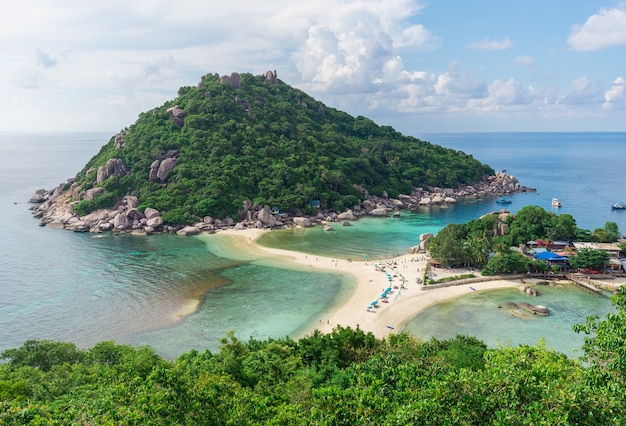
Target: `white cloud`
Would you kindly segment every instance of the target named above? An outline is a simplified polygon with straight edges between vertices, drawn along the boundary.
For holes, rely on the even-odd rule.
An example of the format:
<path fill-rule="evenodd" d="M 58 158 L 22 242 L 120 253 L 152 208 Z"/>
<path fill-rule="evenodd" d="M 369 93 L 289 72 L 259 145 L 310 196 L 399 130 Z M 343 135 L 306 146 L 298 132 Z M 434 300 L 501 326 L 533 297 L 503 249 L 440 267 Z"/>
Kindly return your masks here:
<path fill-rule="evenodd" d="M 574 27 L 568 38 L 568 43 L 574 50 L 587 51 L 597 50 L 615 46 L 626 46 L 626 11 L 620 8 L 608 9 L 602 8 L 599 13 L 595 14 L 588 18 L 584 25 Z"/>
<path fill-rule="evenodd" d="M 604 97 L 605 103 L 602 105 L 604 110 L 608 110 L 614 108 L 626 108 L 626 82 L 624 78 L 618 77 L 613 83 L 610 89 L 605 92 Z"/>
<path fill-rule="evenodd" d="M 469 47 L 470 49 L 496 51 L 497 50 L 506 50 L 512 47 L 512 42 L 508 37 L 501 40 L 493 40 L 487 39 L 482 41 L 470 43 Z"/>
<path fill-rule="evenodd" d="M 546 69 L 549 62 L 540 50 L 531 50 L 537 41 L 516 37 L 515 45 L 525 46 L 525 55 L 503 62 L 499 55 L 479 55 L 457 50 L 459 36 L 481 38 L 472 26 L 463 26 L 472 16 L 449 16 L 444 8 L 424 4 L 423 0 L 276 0 L 270 4 L 253 0 L 239 0 L 236 8 L 213 0 L 148 0 L 93 2 L 74 0 L 25 0 L 7 3 L 0 16 L 0 102 L 12 106 L 18 99 L 24 114 L 0 116 L 0 129 L 32 128 L 34 123 L 59 130 L 81 126 L 83 130 L 118 129 L 133 123 L 138 114 L 175 97 L 179 86 L 195 85 L 205 73 L 229 74 L 234 71 L 260 74 L 276 68 L 279 78 L 330 105 L 355 115 L 392 116 L 399 112 L 437 114 L 444 118 L 448 112 L 473 114 L 526 109 L 535 114 L 539 98 L 543 109 L 581 106 L 601 112 L 602 107 L 618 111 L 624 104 L 624 82 L 600 74 L 602 68 L 564 58 L 563 69 Z M 573 48 L 600 46 L 600 42 L 590 43 L 593 37 L 618 43 L 625 30 L 623 9 L 602 9 L 570 37 Z M 471 49 L 498 50 L 514 48 L 510 38 L 490 38 L 469 45 Z M 578 79 L 561 94 L 558 85 L 570 70 L 591 76 Z M 535 66 L 535 57 L 542 62 L 541 77 L 519 68 Z M 536 88 L 524 79 L 538 78 Z M 472 13 L 490 13 L 473 7 Z M 614 66 L 624 67 L 622 58 Z"/>
<path fill-rule="evenodd" d="M 603 98 L 603 93 L 594 87 L 587 76 L 582 76 L 582 77 L 575 79 L 571 82 L 572 89 L 565 95 L 558 98 L 556 102 L 557 104 L 572 105 L 600 105 L 604 99 Z"/>

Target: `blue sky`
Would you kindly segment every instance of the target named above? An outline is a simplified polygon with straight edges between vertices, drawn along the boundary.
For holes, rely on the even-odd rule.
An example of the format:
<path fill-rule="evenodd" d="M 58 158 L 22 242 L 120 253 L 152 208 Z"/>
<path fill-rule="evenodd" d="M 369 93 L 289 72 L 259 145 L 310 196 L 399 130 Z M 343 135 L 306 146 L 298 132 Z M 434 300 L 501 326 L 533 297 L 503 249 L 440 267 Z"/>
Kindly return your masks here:
<path fill-rule="evenodd" d="M 109 0 L 105 2 L 87 2 L 80 0 L 25 0 L 3 3 L 0 18 L 0 99 L 5 111 L 0 117 L 0 131 L 117 131 L 132 124 L 140 113 L 174 98 L 180 86 L 195 85 L 205 73 L 229 74 L 234 71 L 260 74 L 276 69 L 281 81 L 301 89 L 330 106 L 392 126 L 403 133 L 417 135 L 438 132 L 557 131 L 626 131 L 626 1 L 598 0 L 457 1 L 359 0 L 273 1 L 237 0 L 237 8 L 221 1 Z"/>

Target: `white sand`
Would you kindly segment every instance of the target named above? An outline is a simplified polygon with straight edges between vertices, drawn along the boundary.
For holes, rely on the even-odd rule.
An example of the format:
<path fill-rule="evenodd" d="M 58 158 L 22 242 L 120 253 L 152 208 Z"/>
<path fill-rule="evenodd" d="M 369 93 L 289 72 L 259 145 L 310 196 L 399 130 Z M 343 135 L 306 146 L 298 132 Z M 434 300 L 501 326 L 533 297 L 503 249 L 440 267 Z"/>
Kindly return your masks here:
<path fill-rule="evenodd" d="M 497 280 L 428 290 L 422 290 L 421 285 L 417 284 L 416 278 L 423 278 L 428 256 L 424 254 L 408 254 L 383 261 L 371 262 L 331 258 L 261 246 L 255 242 L 266 231 L 253 229 L 239 230 L 227 230 L 218 232 L 232 237 L 234 247 L 263 256 L 280 259 L 313 270 L 353 275 L 356 282 L 354 291 L 347 301 L 311 327 L 310 331 L 318 329 L 326 334 L 338 325 L 354 328 L 358 325 L 363 331 L 372 332 L 378 339 L 400 330 L 402 325 L 416 316 L 419 312 L 436 303 L 461 296 L 476 291 L 522 286 L 520 281 Z M 467 269 L 447 271 L 439 269 L 434 269 L 437 278 L 468 273 Z M 382 301 L 381 295 L 387 287 L 392 287 L 392 292 L 388 295 L 386 303 Z M 374 300 L 379 300 L 377 308 L 367 309 Z M 392 276 L 391 284 L 387 274 Z"/>

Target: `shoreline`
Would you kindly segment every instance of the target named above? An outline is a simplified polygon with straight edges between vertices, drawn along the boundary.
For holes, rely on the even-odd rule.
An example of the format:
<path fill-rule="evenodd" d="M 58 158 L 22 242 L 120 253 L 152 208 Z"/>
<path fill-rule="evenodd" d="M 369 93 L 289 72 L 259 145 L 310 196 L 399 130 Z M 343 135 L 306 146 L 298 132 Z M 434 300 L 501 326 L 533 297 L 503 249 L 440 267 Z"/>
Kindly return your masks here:
<path fill-rule="evenodd" d="M 213 235 L 227 236 L 228 244 L 223 244 L 219 247 L 235 258 L 276 260 L 284 265 L 298 266 L 303 270 L 334 273 L 340 275 L 354 283 L 347 291 L 345 300 L 341 300 L 309 324 L 302 324 L 294 338 L 301 338 L 317 330 L 327 335 L 338 326 L 356 328 L 372 333 L 378 338 L 384 338 L 393 333 L 401 332 L 405 324 L 427 308 L 439 302 L 456 298 L 477 291 L 520 287 L 521 282 L 498 279 L 483 282 L 446 287 L 424 291 L 415 279 L 423 277 L 428 257 L 424 254 L 406 254 L 384 260 L 369 261 L 361 260 L 339 259 L 262 246 L 257 243 L 259 236 L 271 231 L 259 229 L 248 229 L 240 230 L 228 229 L 202 238 L 209 238 Z M 438 278 L 462 274 L 470 271 L 457 269 L 453 270 L 433 269 Z M 377 307 L 370 307 L 373 301 L 377 301 Z M 187 309 L 183 309 L 186 315 L 193 313 Z"/>

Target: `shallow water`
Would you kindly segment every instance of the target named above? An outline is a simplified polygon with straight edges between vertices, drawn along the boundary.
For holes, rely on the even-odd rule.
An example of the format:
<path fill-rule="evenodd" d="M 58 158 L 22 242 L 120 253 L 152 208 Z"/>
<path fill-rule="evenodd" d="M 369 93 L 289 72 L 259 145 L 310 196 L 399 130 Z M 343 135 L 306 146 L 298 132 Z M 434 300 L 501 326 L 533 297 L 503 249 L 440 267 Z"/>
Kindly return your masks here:
<path fill-rule="evenodd" d="M 509 289 L 478 291 L 459 298 L 432 306 L 416 317 L 403 325 L 400 329 L 423 339 L 434 337 L 441 339 L 452 338 L 458 334 L 475 336 L 493 348 L 501 346 L 536 345 L 543 341 L 547 347 L 557 350 L 571 357 L 582 356 L 581 348 L 586 336 L 573 331 L 572 325 L 585 323 L 588 316 L 597 315 L 604 317 L 606 313 L 615 311 L 608 297 L 594 295 L 572 285 L 565 284 L 559 287 L 536 286 L 542 295 L 534 297 L 523 294 L 517 289 Z M 546 317 L 533 315 L 522 310 L 512 310 L 504 306 L 509 301 L 517 303 L 522 302 L 545 306 L 550 309 L 551 315 Z"/>

